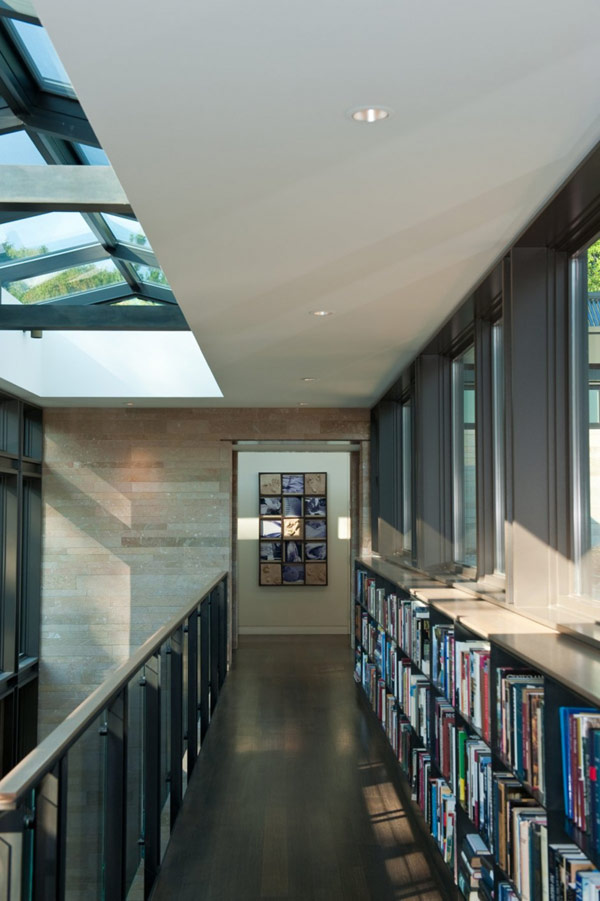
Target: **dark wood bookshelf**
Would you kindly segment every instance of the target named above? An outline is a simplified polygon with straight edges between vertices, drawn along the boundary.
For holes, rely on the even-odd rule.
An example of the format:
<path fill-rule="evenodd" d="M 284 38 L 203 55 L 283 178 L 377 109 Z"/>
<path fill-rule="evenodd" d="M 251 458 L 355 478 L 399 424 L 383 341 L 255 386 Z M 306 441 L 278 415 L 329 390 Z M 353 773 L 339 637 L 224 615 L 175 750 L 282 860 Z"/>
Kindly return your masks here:
<path fill-rule="evenodd" d="M 369 608 L 367 597 L 358 599 L 355 580 L 355 602 L 361 610 L 360 627 L 362 631 L 362 612 L 366 613 L 373 626 L 382 630 L 385 640 L 396 644 L 397 661 L 397 684 L 400 678 L 399 659 L 410 659 L 412 673 L 429 682 L 428 721 L 429 741 L 427 746 L 411 724 L 411 748 L 419 746 L 430 755 L 428 774 L 430 780 L 441 779 L 455 794 L 454 855 L 459 855 L 465 834 L 478 834 L 489 849 L 494 863 L 495 883 L 506 881 L 518 892 L 515 882 L 498 864 L 497 851 L 474 824 L 458 794 L 458 771 L 448 780 L 439 767 L 440 740 L 436 739 L 435 704 L 439 698 L 454 709 L 453 731 L 455 743 L 453 762 L 458 767 L 458 734 L 460 728 L 490 748 L 492 777 L 506 772 L 540 808 L 546 811 L 548 844 L 573 842 L 600 870 L 600 854 L 589 836 L 567 817 L 563 793 L 562 756 L 558 748 L 560 707 L 588 707 L 600 710 L 600 656 L 594 648 L 497 604 L 454 588 L 447 588 L 415 572 L 376 557 L 357 559 L 356 568 L 374 580 L 375 589 L 384 589 L 385 595 L 395 594 L 399 602 L 408 600 L 429 606 L 429 673 L 402 648 L 400 612 L 396 606 L 396 636 L 383 626 Z M 496 674 L 500 667 L 511 667 L 517 672 L 541 676 L 543 692 L 544 784 L 538 789 L 529 784 L 502 755 L 496 712 Z M 490 649 L 488 689 L 491 740 L 458 706 L 456 698 L 448 698 L 444 688 L 434 680 L 433 629 L 440 624 L 452 628 L 457 642 L 473 639 L 489 642 Z M 415 778 L 410 760 L 407 770 L 396 760 L 398 772 L 412 788 Z M 395 692 L 398 711 L 410 724 L 410 710 L 403 710 L 398 702 L 399 686 Z M 394 695 L 391 675 L 386 672 L 386 692 Z M 448 868 L 436 839 L 431 837 L 443 865 Z M 494 843 L 498 842 L 497 815 L 494 811 Z M 361 693 L 375 717 L 363 685 L 359 683 Z M 384 727 L 381 731 L 393 757 L 394 753 Z M 420 806 L 414 802 L 426 828 L 428 824 Z M 357 637 L 357 646 L 361 654 L 366 651 Z M 454 684 L 458 685 L 459 674 L 454 672 Z M 377 667 L 373 656 L 368 661 Z M 463 897 L 457 885 L 457 897 Z"/>

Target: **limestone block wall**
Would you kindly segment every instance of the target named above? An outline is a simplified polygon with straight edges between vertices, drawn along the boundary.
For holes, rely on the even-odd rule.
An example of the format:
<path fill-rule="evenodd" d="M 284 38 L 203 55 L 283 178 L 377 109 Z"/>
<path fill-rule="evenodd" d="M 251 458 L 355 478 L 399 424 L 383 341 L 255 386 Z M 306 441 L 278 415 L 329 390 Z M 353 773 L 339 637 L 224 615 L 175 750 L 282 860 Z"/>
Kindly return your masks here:
<path fill-rule="evenodd" d="M 199 595 L 200 586 L 221 570 L 232 569 L 233 441 L 246 439 L 299 440 L 354 440 L 362 442 L 359 525 L 362 549 L 368 551 L 367 537 L 369 410 L 359 409 L 236 409 L 50 408 L 45 411 L 44 517 L 40 701 L 40 739 L 101 682 L 109 670 L 122 661 L 176 611 Z"/>

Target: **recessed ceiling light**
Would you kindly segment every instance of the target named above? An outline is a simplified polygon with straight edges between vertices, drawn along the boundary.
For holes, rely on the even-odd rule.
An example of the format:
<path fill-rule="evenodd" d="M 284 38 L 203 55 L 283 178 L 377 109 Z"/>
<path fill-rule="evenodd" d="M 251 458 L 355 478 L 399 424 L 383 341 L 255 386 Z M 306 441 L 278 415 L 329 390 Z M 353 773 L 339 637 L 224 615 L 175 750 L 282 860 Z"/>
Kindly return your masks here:
<path fill-rule="evenodd" d="M 311 311 L 311 315 L 313 315 L 319 317 L 324 317 L 332 315 L 332 311 L 328 311 L 320 310 L 318 311 Z"/>
<path fill-rule="evenodd" d="M 358 109 L 351 112 L 351 118 L 355 121 L 370 124 L 387 119 L 390 115 L 390 111 L 382 107 L 367 107 Z"/>
<path fill-rule="evenodd" d="M 303 376 L 302 381 L 307 382 L 312 382 L 318 380 L 316 377 L 304 377 Z"/>

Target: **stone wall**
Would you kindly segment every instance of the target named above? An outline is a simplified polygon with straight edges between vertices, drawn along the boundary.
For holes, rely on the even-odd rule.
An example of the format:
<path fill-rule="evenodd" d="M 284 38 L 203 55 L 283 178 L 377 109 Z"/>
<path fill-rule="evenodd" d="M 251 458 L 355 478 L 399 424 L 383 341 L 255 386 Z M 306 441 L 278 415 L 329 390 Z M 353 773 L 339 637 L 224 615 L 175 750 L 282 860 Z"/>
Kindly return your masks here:
<path fill-rule="evenodd" d="M 359 520 L 364 551 L 368 549 L 367 478 L 369 411 L 361 409 L 118 409 L 72 408 L 45 410 L 44 525 L 40 694 L 40 739 L 101 682 L 110 668 L 121 662 L 170 616 L 199 594 L 202 585 L 221 570 L 231 570 L 233 440 L 357 440 L 363 442 Z"/>

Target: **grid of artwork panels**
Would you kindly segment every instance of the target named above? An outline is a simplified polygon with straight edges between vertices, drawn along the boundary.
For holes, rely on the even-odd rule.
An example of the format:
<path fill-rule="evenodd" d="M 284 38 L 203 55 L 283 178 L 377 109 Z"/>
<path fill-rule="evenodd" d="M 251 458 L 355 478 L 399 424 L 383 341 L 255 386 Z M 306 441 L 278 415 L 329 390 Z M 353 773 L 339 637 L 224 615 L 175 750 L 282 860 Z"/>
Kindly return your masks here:
<path fill-rule="evenodd" d="M 323 472 L 307 472 L 303 473 L 259 473 L 259 585 L 264 586 L 327 586 L 327 474 Z"/>

